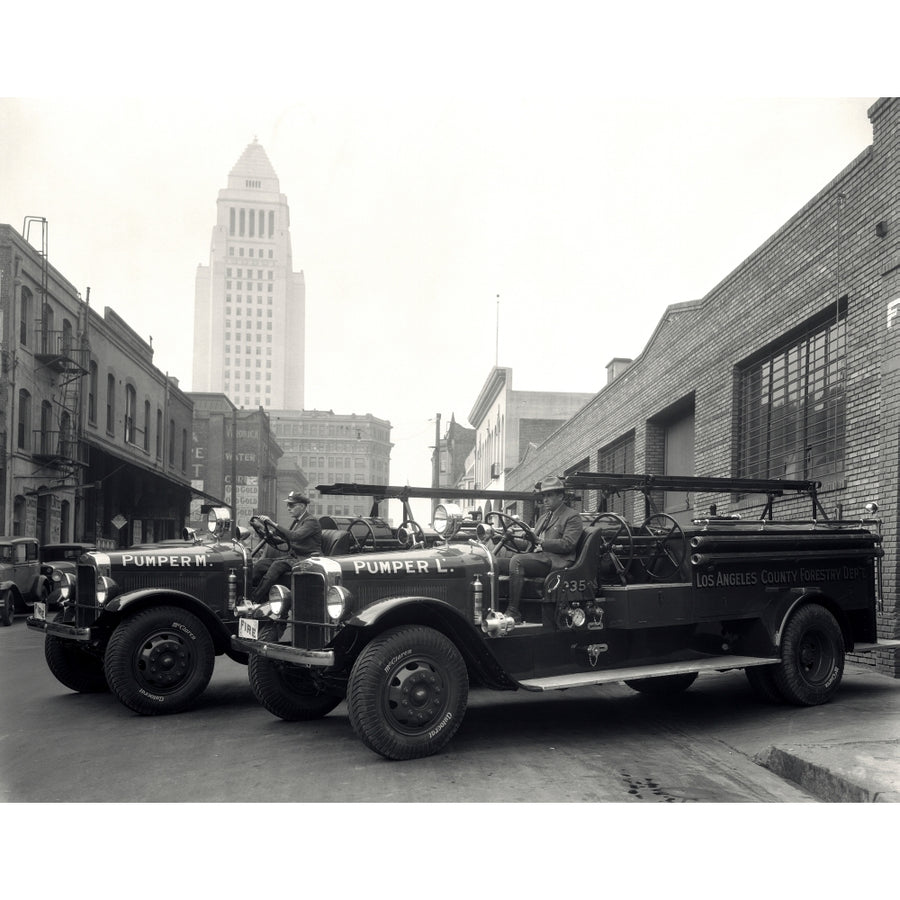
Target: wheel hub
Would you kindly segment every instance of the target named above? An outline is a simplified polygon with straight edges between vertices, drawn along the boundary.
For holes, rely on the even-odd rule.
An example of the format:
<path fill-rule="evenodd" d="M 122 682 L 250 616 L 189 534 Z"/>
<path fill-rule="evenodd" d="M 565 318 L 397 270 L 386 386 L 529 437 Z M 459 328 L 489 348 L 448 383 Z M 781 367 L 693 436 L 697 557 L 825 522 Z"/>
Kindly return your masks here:
<path fill-rule="evenodd" d="M 191 664 L 191 656 L 185 644 L 172 634 L 154 636 L 143 644 L 137 659 L 137 668 L 142 680 L 156 689 L 170 688 L 183 680 L 190 670 Z"/>
<path fill-rule="evenodd" d="M 445 702 L 445 694 L 443 681 L 433 668 L 421 661 L 407 662 L 407 664 L 395 672 L 390 680 L 387 693 L 388 707 L 391 716 L 398 725 L 415 729 L 429 725 L 442 712 Z"/>

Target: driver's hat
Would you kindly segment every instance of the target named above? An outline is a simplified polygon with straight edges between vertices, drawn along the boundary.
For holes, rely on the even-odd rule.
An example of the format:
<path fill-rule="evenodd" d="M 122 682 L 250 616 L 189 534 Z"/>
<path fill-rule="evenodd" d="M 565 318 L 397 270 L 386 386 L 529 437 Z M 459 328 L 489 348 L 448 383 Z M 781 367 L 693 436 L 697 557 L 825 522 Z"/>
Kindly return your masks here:
<path fill-rule="evenodd" d="M 286 504 L 297 504 L 302 503 L 308 505 L 310 501 L 306 495 L 299 491 L 291 491 L 285 499 Z"/>
<path fill-rule="evenodd" d="M 565 492 L 565 484 L 558 476 L 552 475 L 546 475 L 541 481 L 537 483 L 536 488 L 539 493 L 555 492 Z"/>

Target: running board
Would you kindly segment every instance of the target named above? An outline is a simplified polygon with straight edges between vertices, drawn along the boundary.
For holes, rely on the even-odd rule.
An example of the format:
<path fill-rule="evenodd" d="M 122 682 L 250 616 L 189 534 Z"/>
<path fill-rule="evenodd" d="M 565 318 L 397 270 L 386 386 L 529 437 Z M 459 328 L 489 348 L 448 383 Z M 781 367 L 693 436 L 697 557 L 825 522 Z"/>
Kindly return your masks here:
<path fill-rule="evenodd" d="M 745 656 L 724 655 L 718 657 L 604 670 L 599 670 L 518 681 L 519 687 L 532 691 L 543 691 L 558 690 L 606 683 L 691 673 L 718 672 L 736 669 L 778 664 L 780 659 Z"/>
<path fill-rule="evenodd" d="M 887 639 L 869 643 L 856 643 L 851 651 L 847 651 L 852 654 L 861 653 L 879 650 L 887 650 L 900 648 L 900 639 Z"/>

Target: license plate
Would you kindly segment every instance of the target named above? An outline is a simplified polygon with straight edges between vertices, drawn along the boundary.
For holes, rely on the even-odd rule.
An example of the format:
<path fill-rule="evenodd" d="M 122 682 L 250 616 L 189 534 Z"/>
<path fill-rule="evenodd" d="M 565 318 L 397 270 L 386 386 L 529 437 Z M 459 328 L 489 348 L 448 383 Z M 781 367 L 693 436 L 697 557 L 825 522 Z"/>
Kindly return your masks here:
<path fill-rule="evenodd" d="M 258 632 L 259 620 L 242 618 L 239 621 L 239 637 L 246 638 L 254 640 L 258 640 Z"/>
<path fill-rule="evenodd" d="M 33 615 L 36 620 L 46 620 L 47 616 L 47 611 L 46 604 L 42 602 L 36 601 L 33 607 Z"/>

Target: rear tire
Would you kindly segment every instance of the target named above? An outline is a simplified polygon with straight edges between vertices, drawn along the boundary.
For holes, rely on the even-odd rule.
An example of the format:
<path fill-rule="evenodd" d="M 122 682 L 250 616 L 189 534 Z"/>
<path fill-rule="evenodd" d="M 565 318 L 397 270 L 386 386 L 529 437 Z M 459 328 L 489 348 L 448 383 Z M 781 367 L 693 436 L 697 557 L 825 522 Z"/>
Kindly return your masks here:
<path fill-rule="evenodd" d="M 101 693 L 109 690 L 103 667 L 103 659 L 83 649 L 77 642 L 61 638 L 54 635 L 46 635 L 44 648 L 46 661 L 51 672 L 58 681 L 70 690 L 80 693 Z M 61 620 L 61 615 L 56 615 L 55 621 Z"/>
<path fill-rule="evenodd" d="M 272 714 L 287 721 L 308 721 L 322 718 L 338 706 L 342 698 L 331 694 L 325 694 L 317 689 L 310 674 L 301 667 L 251 654 L 248 666 L 248 675 L 251 687 L 258 701 Z M 259 638 L 264 641 L 271 638 L 272 628 L 264 626 L 260 631 Z"/>
<path fill-rule="evenodd" d="M 650 696 L 659 697 L 671 696 L 685 691 L 693 684 L 697 677 L 695 672 L 624 681 L 626 685 L 637 692 Z"/>
<path fill-rule="evenodd" d="M 425 626 L 410 626 L 391 629 L 376 637 L 365 647 L 353 666 L 348 685 L 348 713 L 353 728 L 367 747 L 387 759 L 402 760 L 425 757 L 440 751 L 458 730 L 465 712 L 468 696 L 468 675 L 465 662 L 454 644 L 440 632 Z"/>
<path fill-rule="evenodd" d="M 783 697 L 790 703 L 801 706 L 819 705 L 829 701 L 840 686 L 844 665 L 844 645 L 842 631 L 834 616 L 821 605 L 810 603 L 797 610 L 788 621 L 782 641 L 782 662 L 774 671 L 775 684 Z"/>

